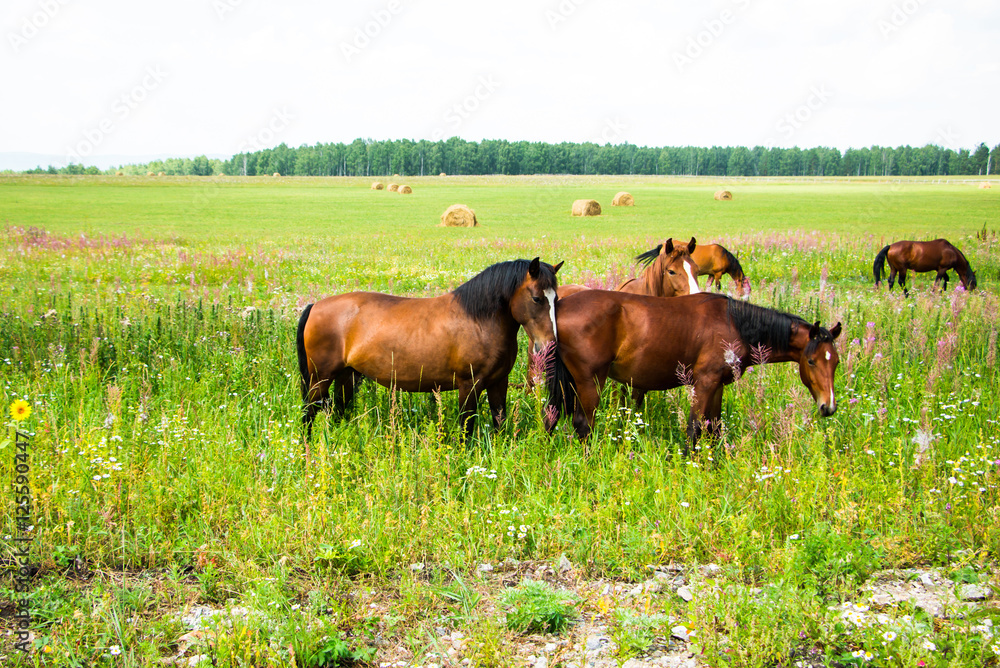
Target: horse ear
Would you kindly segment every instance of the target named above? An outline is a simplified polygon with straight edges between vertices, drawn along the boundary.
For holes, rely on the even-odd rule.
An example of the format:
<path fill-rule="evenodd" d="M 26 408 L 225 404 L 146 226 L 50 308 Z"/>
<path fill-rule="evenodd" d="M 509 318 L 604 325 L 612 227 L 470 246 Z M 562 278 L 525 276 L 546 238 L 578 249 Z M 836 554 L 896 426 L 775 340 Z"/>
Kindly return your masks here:
<path fill-rule="evenodd" d="M 564 262 L 565 261 L 561 261 L 561 262 L 554 266 L 553 269 L 553 274 L 557 273 L 559 269 L 563 266 Z"/>
<path fill-rule="evenodd" d="M 660 254 L 668 254 L 672 253 L 674 249 L 673 244 L 673 240 L 668 238 L 661 247 Z"/>
<path fill-rule="evenodd" d="M 529 276 L 533 279 L 537 279 L 539 275 L 540 271 L 540 258 L 536 256 L 530 263 L 528 268 L 528 272 Z"/>
<path fill-rule="evenodd" d="M 810 326 L 809 335 L 810 340 L 815 339 L 819 335 L 820 331 L 820 324 L 817 320 L 813 325 Z"/>
<path fill-rule="evenodd" d="M 835 340 L 840 335 L 842 330 L 839 320 L 836 325 L 830 330 L 831 337 Z"/>
<path fill-rule="evenodd" d="M 695 237 L 692 237 L 688 245 L 688 254 L 693 253 L 696 247 L 696 241 Z"/>

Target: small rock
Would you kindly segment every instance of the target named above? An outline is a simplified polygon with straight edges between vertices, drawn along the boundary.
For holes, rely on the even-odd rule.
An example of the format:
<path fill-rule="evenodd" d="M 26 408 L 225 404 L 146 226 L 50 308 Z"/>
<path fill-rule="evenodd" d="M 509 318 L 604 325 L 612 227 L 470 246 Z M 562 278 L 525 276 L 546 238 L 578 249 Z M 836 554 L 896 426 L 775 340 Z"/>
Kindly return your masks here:
<path fill-rule="evenodd" d="M 556 651 L 558 646 L 555 642 L 551 642 L 544 645 L 543 651 L 548 654 Z"/>
<path fill-rule="evenodd" d="M 722 572 L 722 568 L 716 564 L 706 564 L 700 568 L 702 576 L 708 578 L 712 577 L 716 577 Z"/>
<path fill-rule="evenodd" d="M 587 652 L 600 650 L 608 644 L 609 638 L 597 635 L 592 635 L 587 638 L 585 646 Z"/>
<path fill-rule="evenodd" d="M 632 597 L 638 597 L 644 593 L 644 586 L 641 582 L 629 591 L 628 595 Z"/>
<path fill-rule="evenodd" d="M 926 587 L 931 587 L 935 585 L 929 573 L 921 573 L 920 576 L 920 580 L 922 584 Z"/>
<path fill-rule="evenodd" d="M 655 571 L 652 579 L 658 582 L 669 583 L 674 579 L 670 575 L 662 571 Z"/>
<path fill-rule="evenodd" d="M 544 656 L 540 656 L 534 663 L 534 668 L 548 668 L 548 659 Z"/>
<path fill-rule="evenodd" d="M 512 557 L 508 557 L 501 564 L 504 570 L 516 570 L 520 565 L 520 561 Z"/>
<path fill-rule="evenodd" d="M 438 637 L 442 637 L 446 636 L 450 633 L 448 629 L 444 627 L 437 627 L 436 626 L 435 631 Z"/>
<path fill-rule="evenodd" d="M 957 597 L 963 601 L 984 601 L 992 596 L 992 590 L 986 586 L 971 584 L 963 584 L 958 587 L 956 593 Z"/>
<path fill-rule="evenodd" d="M 687 602 L 693 601 L 693 595 L 689 588 L 685 586 L 681 586 L 683 587 L 678 588 L 676 594 L 681 598 Z"/>
<path fill-rule="evenodd" d="M 572 568 L 572 564 L 565 554 L 562 554 L 559 560 L 558 565 L 558 572 L 563 573 L 570 571 Z"/>
<path fill-rule="evenodd" d="M 450 637 L 452 641 L 456 641 L 465 638 L 465 634 L 459 630 L 455 630 L 451 633 Z"/>
<path fill-rule="evenodd" d="M 425 566 L 424 563 L 417 562 L 419 563 L 412 563 L 409 568 L 413 572 L 418 572 L 423 570 Z"/>
<path fill-rule="evenodd" d="M 682 625 L 678 625 L 671 628 L 671 635 L 674 637 L 684 641 L 688 641 L 692 633 L 686 627 Z"/>
<path fill-rule="evenodd" d="M 479 565 L 477 569 L 479 573 L 486 574 L 491 572 L 495 569 L 490 563 L 484 563 Z"/>
<path fill-rule="evenodd" d="M 608 583 L 602 588 L 600 596 L 607 596 L 609 595 L 611 591 L 611 587 L 610 583 Z"/>
<path fill-rule="evenodd" d="M 198 666 L 204 661 L 209 661 L 210 657 L 208 655 L 200 654 L 191 657 L 187 659 L 187 666 L 193 668 Z"/>

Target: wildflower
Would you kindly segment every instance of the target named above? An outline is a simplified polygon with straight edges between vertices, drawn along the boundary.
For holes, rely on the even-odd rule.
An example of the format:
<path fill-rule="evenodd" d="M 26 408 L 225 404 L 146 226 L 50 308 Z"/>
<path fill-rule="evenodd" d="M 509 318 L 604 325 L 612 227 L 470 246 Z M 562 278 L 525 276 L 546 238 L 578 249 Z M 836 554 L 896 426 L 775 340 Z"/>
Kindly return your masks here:
<path fill-rule="evenodd" d="M 683 500 L 680 504 L 681 506 L 686 508 L 689 507 L 690 504 L 688 502 L 684 501 Z"/>
<path fill-rule="evenodd" d="M 27 401 L 20 399 L 13 402 L 9 408 L 12 419 L 19 422 L 28 418 L 31 413 L 31 408 Z"/>
<path fill-rule="evenodd" d="M 349 549 L 354 549 L 361 546 L 362 544 L 362 540 L 360 539 L 355 539 L 351 544 Z"/>
<path fill-rule="evenodd" d="M 789 536 L 789 540 L 797 540 L 800 538 L 799 534 L 796 533 Z"/>
<path fill-rule="evenodd" d="M 43 646 L 42 651 L 45 654 L 49 654 L 53 651 L 51 646 L 47 644 Z"/>
<path fill-rule="evenodd" d="M 114 656 L 117 656 L 121 654 L 121 647 L 117 645 L 112 645 L 109 649 L 109 653 Z"/>
<path fill-rule="evenodd" d="M 922 642 L 921 646 L 924 650 L 931 651 L 936 651 L 936 647 L 935 643 L 928 639 L 926 639 Z"/>
<path fill-rule="evenodd" d="M 892 642 L 897 636 L 896 632 L 890 631 L 885 631 L 882 635 L 884 639 L 888 642 Z"/>

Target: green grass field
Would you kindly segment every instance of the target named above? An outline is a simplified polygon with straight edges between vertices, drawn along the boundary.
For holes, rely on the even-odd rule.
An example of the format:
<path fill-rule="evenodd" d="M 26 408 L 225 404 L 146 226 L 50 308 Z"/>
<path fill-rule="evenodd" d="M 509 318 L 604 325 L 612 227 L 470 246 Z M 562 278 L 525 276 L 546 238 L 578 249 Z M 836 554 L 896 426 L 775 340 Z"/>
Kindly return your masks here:
<path fill-rule="evenodd" d="M 935 568 L 952 583 L 999 584 L 1000 383 L 996 363 L 1000 283 L 1000 189 L 916 180 L 778 181 L 539 176 L 401 178 L 413 195 L 369 190 L 370 180 L 333 178 L 0 177 L 0 400 L 27 399 L 33 412 L 18 428 L 30 435 L 31 532 L 16 524 L 14 444 L 0 450 L 5 564 L 16 565 L 16 536 L 31 536 L 32 655 L 15 649 L 15 569 L 0 578 L 0 654 L 13 665 L 149 665 L 187 650 L 219 665 L 330 665 L 352 660 L 379 665 L 525 665 L 527 635 L 506 626 L 510 587 L 529 573 L 575 591 L 575 615 L 549 665 L 582 665 L 584 630 L 601 624 L 614 639 L 620 663 L 653 648 L 696 653 L 698 665 L 996 665 L 1000 648 L 984 620 L 1000 623 L 995 602 L 933 616 L 905 604 L 881 606 L 864 624 L 844 619 L 841 606 L 864 603 L 871 574 L 893 568 Z M 632 271 L 632 257 L 671 236 L 721 243 L 738 255 L 754 287 L 751 301 L 831 324 L 842 321 L 837 414 L 821 420 L 793 364 L 758 366 L 725 391 L 723 439 L 682 457 L 688 398 L 683 391 L 649 393 L 640 416 L 613 386 L 606 389 L 591 441 L 582 446 L 565 420 L 551 437 L 540 428 L 545 392 L 526 389 L 523 351 L 512 375 L 508 423 L 500 433 L 482 426 L 471 444 L 458 444 L 456 396 L 398 395 L 366 383 L 347 421 L 320 418 L 312 444 L 302 443 L 294 332 L 300 307 L 325 295 L 361 289 L 424 297 L 448 291 L 492 263 L 521 257 L 566 262 L 559 281 L 614 283 Z M 910 278 L 911 297 L 872 287 L 872 259 L 891 240 L 943 237 L 961 248 L 978 274 L 978 291 L 933 291 L 931 273 Z M 640 583 L 673 564 L 700 593 L 690 603 L 665 590 L 629 597 L 603 583 Z M 197 605 L 248 612 L 219 619 L 189 639 L 181 614 Z M 481 228 L 441 229 L 438 216 L 454 202 L 474 208 Z M 569 205 L 577 198 L 595 198 L 605 207 L 600 218 L 571 218 Z M 457 655 L 441 647 L 441 629 L 465 634 Z M 666 642 L 678 622 L 698 632 L 686 641 Z M 634 209 L 609 206 L 619 189 L 635 195 Z M 731 203 L 711 199 L 720 185 L 735 193 Z"/>

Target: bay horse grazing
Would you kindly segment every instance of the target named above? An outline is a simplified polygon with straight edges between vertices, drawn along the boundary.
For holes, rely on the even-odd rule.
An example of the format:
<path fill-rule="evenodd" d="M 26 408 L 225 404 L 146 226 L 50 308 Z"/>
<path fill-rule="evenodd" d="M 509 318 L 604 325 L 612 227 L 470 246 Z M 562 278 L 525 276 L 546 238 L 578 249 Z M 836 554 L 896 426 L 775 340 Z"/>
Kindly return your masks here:
<path fill-rule="evenodd" d="M 584 440 L 592 430 L 601 389 L 609 377 L 640 391 L 667 390 L 693 381 L 694 393 L 687 428 L 689 442 L 696 443 L 706 419 L 713 434 L 719 434 L 724 385 L 734 382 L 733 367 L 745 368 L 751 361 L 751 351 L 763 347 L 770 351 L 767 362 L 797 362 L 802 382 L 811 393 L 822 416 L 831 416 L 837 407 L 834 391 L 834 375 L 839 359 L 834 342 L 841 332 L 840 322 L 829 330 L 795 316 L 712 293 L 658 299 L 597 290 L 579 293 L 557 301 L 556 315 L 559 332 L 553 371 L 547 377 L 549 396 L 544 427 L 550 432 L 564 410 L 572 415 L 577 436 Z"/>
<path fill-rule="evenodd" d="M 710 287 L 714 282 L 717 290 L 721 290 L 721 277 L 728 274 L 744 296 L 749 296 L 751 291 L 751 285 L 738 259 L 722 245 L 716 244 L 701 244 L 691 251 L 692 258 L 698 267 L 698 276 L 705 275 L 709 276 L 706 288 Z M 673 240 L 676 245 L 678 240 Z"/>
<path fill-rule="evenodd" d="M 942 290 L 946 290 L 949 278 L 947 272 L 950 268 L 955 270 L 959 277 L 964 288 L 968 290 L 976 289 L 977 283 L 976 276 L 963 253 L 944 238 L 931 241 L 899 241 L 885 247 L 876 255 L 873 266 L 875 285 L 880 285 L 885 261 L 888 260 L 890 271 L 888 279 L 890 291 L 898 274 L 900 287 L 904 289 L 904 295 L 908 295 L 908 290 L 905 285 L 908 271 L 921 272 L 937 271 L 934 285 L 942 284 Z"/>
<path fill-rule="evenodd" d="M 508 376 L 516 360 L 518 327 L 523 325 L 538 350 L 556 339 L 555 309 L 558 268 L 542 262 L 537 258 L 496 263 L 451 292 L 434 298 L 408 298 L 370 292 L 355 292 L 328 297 L 306 307 L 300 318 L 296 337 L 303 401 L 303 422 L 309 438 L 316 413 L 332 401 L 336 414 L 341 417 L 351 402 L 361 379 L 367 377 L 386 387 L 412 392 L 459 390 L 460 422 L 468 439 L 473 431 L 480 393 L 486 391 L 494 424 L 500 427 L 506 407 Z"/>

